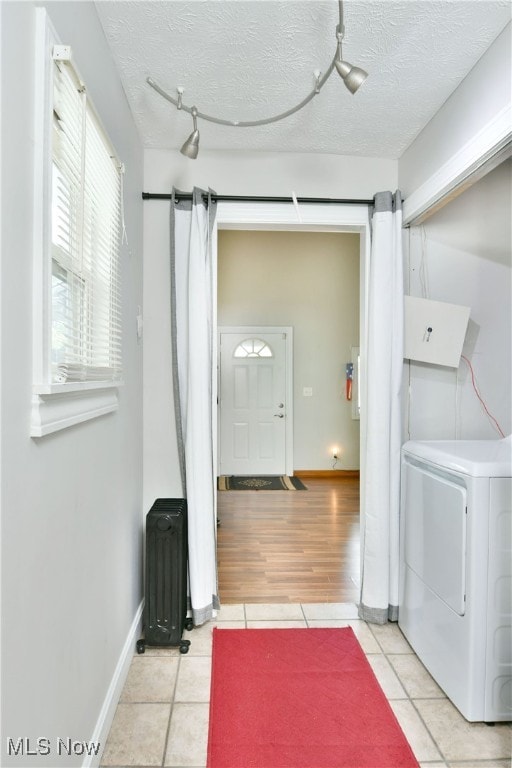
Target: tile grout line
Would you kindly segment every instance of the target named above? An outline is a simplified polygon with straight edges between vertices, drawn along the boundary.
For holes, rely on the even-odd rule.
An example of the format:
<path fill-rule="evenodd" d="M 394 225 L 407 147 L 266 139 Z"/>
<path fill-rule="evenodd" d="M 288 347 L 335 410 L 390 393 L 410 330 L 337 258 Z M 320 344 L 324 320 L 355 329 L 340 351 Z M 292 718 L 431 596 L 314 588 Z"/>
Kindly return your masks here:
<path fill-rule="evenodd" d="M 411 705 L 418 716 L 420 721 L 428 734 L 440 755 L 443 762 L 448 766 L 448 762 L 440 745 L 434 737 L 434 736 L 415 704 L 413 698 L 409 694 L 407 689 L 399 678 L 401 684 L 406 694 Z M 391 666 L 394 669 L 392 664 L 388 658 L 388 662 Z M 419 663 L 422 662 L 418 659 Z M 387 659 L 387 653 L 386 656 Z"/>
<path fill-rule="evenodd" d="M 304 609 L 304 604 L 300 602 L 300 606 L 303 617 L 306 624 L 306 628 L 310 628 L 309 626 L 309 622 L 306 616 Z"/>
<path fill-rule="evenodd" d="M 373 631 L 370 621 L 367 624 L 383 655 L 399 682 L 406 695 L 407 699 L 415 711 L 438 752 L 443 762 L 448 765 L 447 761 L 442 750 L 430 730 L 427 726 L 420 713 L 416 707 L 413 700 L 410 696 L 408 691 L 398 674 L 396 672 L 388 656 L 393 654 L 385 652 L 384 648 L 377 636 Z M 391 700 L 387 695 L 386 697 L 389 704 Z M 420 763 L 420 759 L 415 755 L 416 760 Z M 440 762 L 436 760 L 427 762 Z M 427 761 L 421 760 L 422 763 Z M 404 699 L 400 699 L 400 701 L 404 701 Z M 408 741 L 407 735 L 404 733 Z M 403 729 L 401 725 L 400 726 L 403 732 Z M 399 629 L 398 624 L 397 627 Z"/>
<path fill-rule="evenodd" d="M 424 719 L 421 713 L 417 707 L 414 700 L 410 699 L 411 703 L 419 718 L 432 740 L 439 752 L 442 758 L 446 765 L 448 765 L 448 759 L 445 755 L 443 750 L 441 749 L 441 745 L 438 743 Z M 459 762 L 465 762 L 463 761 L 456 761 Z M 468 761 L 469 763 L 473 761 Z"/>
<path fill-rule="evenodd" d="M 170 708 L 166 731 L 164 742 L 164 747 L 161 766 L 164 768 L 166 760 L 172 717 L 175 703 L 175 697 L 181 665 L 181 656 L 178 656 L 178 667 L 174 683 L 170 704 Z"/>
<path fill-rule="evenodd" d="M 407 696 L 407 698 L 429 736 L 436 748 L 443 762 L 448 766 L 448 760 L 444 753 L 440 745 L 434 736 L 416 705 L 414 700 L 403 683 L 401 679 L 394 669 L 393 665 L 388 656 L 393 654 L 384 653 L 385 657 L 399 680 Z M 411 647 L 414 656 L 417 660 L 425 669 L 428 672 L 414 651 Z M 436 700 L 436 697 L 416 697 L 419 698 L 427 698 L 430 700 Z M 400 630 L 397 623 L 397 628 Z M 439 699 L 440 701 L 444 699 Z"/>

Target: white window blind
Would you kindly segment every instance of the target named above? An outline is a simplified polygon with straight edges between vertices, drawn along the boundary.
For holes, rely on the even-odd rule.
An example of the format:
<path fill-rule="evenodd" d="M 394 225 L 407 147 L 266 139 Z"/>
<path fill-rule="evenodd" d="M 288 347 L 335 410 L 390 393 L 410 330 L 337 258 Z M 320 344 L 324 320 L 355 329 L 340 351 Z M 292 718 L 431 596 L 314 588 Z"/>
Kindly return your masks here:
<path fill-rule="evenodd" d="M 54 383 L 81 382 L 117 382 L 121 376 L 121 316 L 119 262 L 121 219 L 121 172 L 120 165 L 87 97 L 85 89 L 69 61 L 53 60 L 53 104 L 51 206 L 51 378 Z"/>

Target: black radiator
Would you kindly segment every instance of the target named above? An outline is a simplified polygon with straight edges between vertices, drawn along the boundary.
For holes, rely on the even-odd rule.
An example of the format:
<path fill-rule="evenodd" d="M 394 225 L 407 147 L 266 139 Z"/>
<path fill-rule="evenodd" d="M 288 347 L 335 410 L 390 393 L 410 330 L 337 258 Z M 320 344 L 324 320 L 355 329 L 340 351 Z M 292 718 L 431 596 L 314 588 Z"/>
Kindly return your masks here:
<path fill-rule="evenodd" d="M 187 503 L 185 499 L 157 499 L 146 516 L 146 566 L 144 622 L 144 639 L 137 641 L 137 653 L 144 653 L 146 645 L 165 646 L 179 646 L 180 653 L 187 653 L 191 641 L 182 639 L 183 628 L 192 629 L 192 621 L 187 619 Z"/>

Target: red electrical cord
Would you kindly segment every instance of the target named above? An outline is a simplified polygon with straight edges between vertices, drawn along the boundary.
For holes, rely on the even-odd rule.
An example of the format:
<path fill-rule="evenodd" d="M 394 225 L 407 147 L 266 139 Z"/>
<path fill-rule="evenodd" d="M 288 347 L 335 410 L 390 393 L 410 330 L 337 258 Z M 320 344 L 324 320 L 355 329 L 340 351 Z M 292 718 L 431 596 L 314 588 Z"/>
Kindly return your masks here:
<path fill-rule="evenodd" d="M 472 383 L 473 387 L 478 399 L 482 405 L 486 414 L 493 421 L 502 437 L 505 437 L 504 433 L 496 419 L 492 415 L 489 411 L 477 388 L 475 376 L 473 368 L 471 363 L 469 359 L 463 355 L 460 357 L 465 361 L 469 368 L 471 373 Z"/>

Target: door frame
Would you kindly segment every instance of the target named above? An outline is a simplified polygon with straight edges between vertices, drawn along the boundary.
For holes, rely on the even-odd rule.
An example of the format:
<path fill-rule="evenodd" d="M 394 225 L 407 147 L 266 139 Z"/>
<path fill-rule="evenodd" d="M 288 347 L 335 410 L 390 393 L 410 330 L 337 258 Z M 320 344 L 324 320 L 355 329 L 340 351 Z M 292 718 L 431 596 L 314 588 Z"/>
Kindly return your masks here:
<path fill-rule="evenodd" d="M 236 333 L 252 335 L 258 335 L 258 333 L 286 333 L 285 367 L 285 386 L 286 408 L 285 433 L 285 472 L 288 476 L 293 474 L 293 349 L 293 326 L 266 326 L 260 325 L 252 326 L 217 326 L 217 391 L 220 392 L 220 333 Z M 220 426 L 221 422 L 220 415 L 221 404 L 218 396 L 217 415 L 218 432 L 217 441 L 217 474 L 220 474 L 220 460 L 221 438 Z"/>
<path fill-rule="evenodd" d="M 369 287 L 368 282 L 371 243 L 369 206 L 364 204 L 335 204 L 311 203 L 299 204 L 296 209 L 295 204 L 257 201 L 241 201 L 233 202 L 219 201 L 212 236 L 213 297 L 217 296 L 218 229 L 282 231 L 348 232 L 360 234 L 360 388 L 361 396 L 360 429 L 360 522 L 362 535 L 364 532 L 366 508 L 364 492 L 366 473 L 365 461 L 367 434 L 366 398 L 368 330 L 367 316 Z M 217 377 L 213 376 L 212 432 L 214 451 L 218 445 Z M 217 328 L 217 299 L 214 298 L 213 313 L 213 328 Z M 213 360 L 217 360 L 217 334 L 213 331 Z M 218 467 L 218 454 L 214 458 L 214 466 Z"/>

